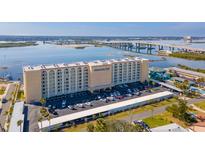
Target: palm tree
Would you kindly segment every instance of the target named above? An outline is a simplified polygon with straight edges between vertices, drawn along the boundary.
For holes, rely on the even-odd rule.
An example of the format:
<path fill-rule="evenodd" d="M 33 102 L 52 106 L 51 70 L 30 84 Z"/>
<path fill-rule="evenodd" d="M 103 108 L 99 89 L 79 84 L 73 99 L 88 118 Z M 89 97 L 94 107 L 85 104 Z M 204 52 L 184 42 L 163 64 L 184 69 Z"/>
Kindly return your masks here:
<path fill-rule="evenodd" d="M 10 117 L 13 111 L 13 110 L 12 106 L 10 109 L 9 107 L 9 110 L 4 112 L 4 115 L 9 117 L 7 118 L 10 119 Z"/>
<path fill-rule="evenodd" d="M 43 97 L 42 99 L 41 97 L 40 102 L 42 105 L 43 107 L 44 105 L 46 102 L 46 101 Z"/>
<path fill-rule="evenodd" d="M 22 126 L 23 120 L 18 120 L 17 122 L 17 126 L 20 126 L 20 133 L 22 130 Z"/>
<path fill-rule="evenodd" d="M 42 115 L 40 118 L 39 116 L 38 122 L 40 122 L 41 123 L 41 127 L 42 129 L 42 124 L 43 119 Z"/>
<path fill-rule="evenodd" d="M 4 117 L 5 116 L 9 115 L 9 111 L 5 111 L 4 113 Z"/>
<path fill-rule="evenodd" d="M 87 131 L 90 132 L 94 132 L 95 128 L 95 126 L 91 123 L 90 122 L 87 126 Z"/>
<path fill-rule="evenodd" d="M 0 127 L 3 132 L 5 132 L 5 130 L 2 126 L 0 122 Z"/>

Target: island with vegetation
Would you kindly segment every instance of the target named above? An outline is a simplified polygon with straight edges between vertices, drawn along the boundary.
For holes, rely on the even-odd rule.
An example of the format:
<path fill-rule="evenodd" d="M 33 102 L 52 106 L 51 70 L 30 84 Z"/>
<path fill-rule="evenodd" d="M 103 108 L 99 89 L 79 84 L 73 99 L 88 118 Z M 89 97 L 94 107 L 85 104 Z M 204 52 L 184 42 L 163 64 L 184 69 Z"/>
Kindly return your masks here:
<path fill-rule="evenodd" d="M 56 44 L 59 45 L 65 48 L 71 48 L 80 49 L 84 49 L 88 47 L 93 47 L 93 45 L 89 44 Z"/>
<path fill-rule="evenodd" d="M 4 48 L 17 47 L 23 47 L 30 46 L 34 46 L 39 45 L 35 42 L 8 42 L 4 43 L 0 43 L 0 48 Z"/>
<path fill-rule="evenodd" d="M 205 60 L 205 54 L 197 53 L 182 52 L 174 52 L 170 54 L 169 55 L 169 56 L 174 57 L 186 59 L 193 60 Z"/>
<path fill-rule="evenodd" d="M 205 73 L 205 69 L 203 69 L 197 68 L 197 69 L 189 67 L 185 65 L 178 64 L 178 68 L 179 67 L 182 69 L 194 71 L 196 72 Z"/>

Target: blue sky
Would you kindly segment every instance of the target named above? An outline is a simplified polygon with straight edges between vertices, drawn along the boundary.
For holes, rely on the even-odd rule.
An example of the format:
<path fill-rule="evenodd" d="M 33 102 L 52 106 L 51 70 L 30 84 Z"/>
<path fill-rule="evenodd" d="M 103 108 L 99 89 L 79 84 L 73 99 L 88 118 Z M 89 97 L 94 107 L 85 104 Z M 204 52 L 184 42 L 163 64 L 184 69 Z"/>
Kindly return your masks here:
<path fill-rule="evenodd" d="M 187 35 L 196 36 L 205 36 L 205 23 L 196 23 L 192 22 L 188 23 L 177 23 L 171 22 L 167 23 L 159 22 L 150 23 L 136 22 L 119 22 L 115 23 L 109 22 L 111 23 L 101 22 L 85 22 L 71 23 L 73 22 L 62 23 L 58 22 L 54 23 L 32 23 L 34 22 L 26 23 L 22 22 L 20 23 L 0 23 L 0 35 L 51 35 L 80 36 L 183 36 Z"/>

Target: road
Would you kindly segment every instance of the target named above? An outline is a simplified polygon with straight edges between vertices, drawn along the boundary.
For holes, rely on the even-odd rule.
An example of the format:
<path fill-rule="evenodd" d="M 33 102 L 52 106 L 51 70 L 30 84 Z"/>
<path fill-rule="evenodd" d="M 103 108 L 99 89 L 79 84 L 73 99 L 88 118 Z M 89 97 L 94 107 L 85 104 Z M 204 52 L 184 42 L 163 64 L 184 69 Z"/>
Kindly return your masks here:
<path fill-rule="evenodd" d="M 31 104 L 25 104 L 25 116 L 26 118 L 24 122 L 24 130 L 28 132 L 39 132 L 38 121 L 39 116 L 40 118 L 40 110 L 41 106 L 35 106 Z"/>
<path fill-rule="evenodd" d="M 155 108 L 152 112 L 151 110 L 147 111 L 137 114 L 131 115 L 131 117 L 127 117 L 122 119 L 123 120 L 131 122 L 131 121 L 144 119 L 152 116 L 153 115 L 157 115 L 162 113 L 166 111 L 166 108 L 170 105 L 166 105 L 161 107 Z M 190 105 L 200 101 L 205 101 L 205 98 L 193 98 L 195 99 L 191 99 L 187 100 L 187 105 Z"/>
<path fill-rule="evenodd" d="M 12 98 L 12 94 L 15 93 L 17 86 L 17 84 L 15 83 L 11 83 L 8 90 L 6 95 L 7 95 L 6 97 L 8 101 L 6 103 L 2 103 L 2 109 L 0 115 L 0 122 L 1 128 L 0 126 L 0 131 L 5 131 L 1 129 L 3 128 L 5 129 L 6 127 L 5 126 L 7 119 L 8 116 L 6 115 L 5 114 L 6 111 L 8 111 L 12 103 L 12 100 L 9 100 Z"/>

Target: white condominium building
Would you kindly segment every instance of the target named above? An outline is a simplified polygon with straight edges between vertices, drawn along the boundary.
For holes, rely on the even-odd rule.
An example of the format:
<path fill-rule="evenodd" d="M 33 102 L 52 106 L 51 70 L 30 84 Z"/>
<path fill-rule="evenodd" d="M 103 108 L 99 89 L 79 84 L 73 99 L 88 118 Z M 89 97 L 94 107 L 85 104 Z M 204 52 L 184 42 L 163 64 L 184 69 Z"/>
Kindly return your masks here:
<path fill-rule="evenodd" d="M 55 96 L 72 93 L 88 90 L 92 92 L 96 90 L 110 88 L 116 85 L 121 84 L 134 82 L 138 81 L 143 82 L 148 79 L 148 60 L 135 57 L 135 58 L 114 59 L 108 60 L 88 62 L 80 62 L 69 64 L 42 65 L 33 67 L 31 66 L 27 66 L 23 68 L 24 86 L 24 90 L 26 101 L 29 103 L 34 101 L 38 101 L 42 98 L 49 98 Z"/>

